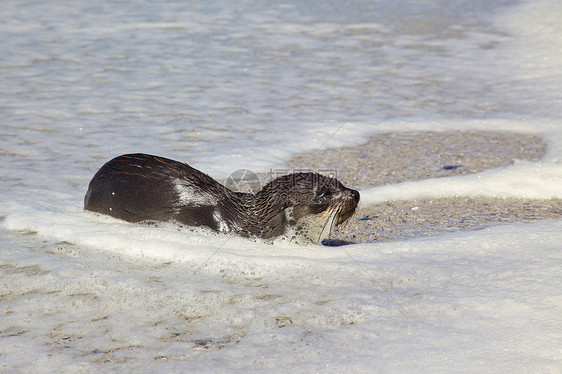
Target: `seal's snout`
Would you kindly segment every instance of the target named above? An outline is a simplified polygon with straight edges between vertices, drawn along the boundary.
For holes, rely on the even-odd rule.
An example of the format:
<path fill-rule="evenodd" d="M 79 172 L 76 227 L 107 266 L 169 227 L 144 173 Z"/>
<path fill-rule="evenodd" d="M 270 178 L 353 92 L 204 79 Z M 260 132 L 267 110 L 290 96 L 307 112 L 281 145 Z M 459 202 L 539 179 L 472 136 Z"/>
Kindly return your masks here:
<path fill-rule="evenodd" d="M 355 209 L 359 203 L 360 199 L 360 194 L 358 191 L 344 187 L 343 186 L 344 190 L 341 195 L 341 196 L 347 205 L 351 208 Z"/>
<path fill-rule="evenodd" d="M 349 190 L 355 203 L 358 204 L 360 199 L 360 195 L 358 191 L 351 189 Z"/>

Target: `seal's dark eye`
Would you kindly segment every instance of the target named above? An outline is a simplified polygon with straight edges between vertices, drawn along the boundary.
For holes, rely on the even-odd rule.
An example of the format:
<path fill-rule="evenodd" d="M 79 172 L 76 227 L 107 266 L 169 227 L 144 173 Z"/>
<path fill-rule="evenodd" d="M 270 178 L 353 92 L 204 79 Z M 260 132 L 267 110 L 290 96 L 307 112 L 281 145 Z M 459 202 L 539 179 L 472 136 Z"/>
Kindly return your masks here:
<path fill-rule="evenodd" d="M 326 188 L 323 188 L 317 192 L 315 199 L 315 203 L 320 204 L 328 204 L 331 197 L 332 194 L 330 190 Z"/>

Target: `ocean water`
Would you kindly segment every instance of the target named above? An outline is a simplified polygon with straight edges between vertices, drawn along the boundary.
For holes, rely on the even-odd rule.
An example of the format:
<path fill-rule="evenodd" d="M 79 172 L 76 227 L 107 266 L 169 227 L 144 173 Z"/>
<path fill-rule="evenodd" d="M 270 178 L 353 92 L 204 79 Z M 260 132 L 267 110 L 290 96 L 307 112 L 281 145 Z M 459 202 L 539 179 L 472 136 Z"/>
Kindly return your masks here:
<path fill-rule="evenodd" d="M 499 197 L 562 198 L 562 4 L 555 0 L 519 1 L 343 1 L 273 2 L 268 1 L 112 2 L 47 2 L 6 0 L 0 14 L 0 270 L 0 367 L 3 372 L 89 372 L 93 371 L 238 372 L 558 372 L 562 371 L 562 220 L 506 225 L 430 238 L 339 247 L 302 246 L 280 241 L 274 245 L 163 225 L 156 227 L 135 225 L 83 212 L 82 200 L 90 178 L 107 159 L 128 152 L 152 153 L 184 161 L 220 179 L 241 168 L 262 172 L 283 167 L 297 153 L 360 143 L 375 132 L 396 131 L 494 130 L 538 134 L 547 140 L 548 154 L 538 162 L 518 161 L 512 166 L 469 176 L 411 182 L 361 191 L 363 204 L 395 199 L 479 195 Z"/>

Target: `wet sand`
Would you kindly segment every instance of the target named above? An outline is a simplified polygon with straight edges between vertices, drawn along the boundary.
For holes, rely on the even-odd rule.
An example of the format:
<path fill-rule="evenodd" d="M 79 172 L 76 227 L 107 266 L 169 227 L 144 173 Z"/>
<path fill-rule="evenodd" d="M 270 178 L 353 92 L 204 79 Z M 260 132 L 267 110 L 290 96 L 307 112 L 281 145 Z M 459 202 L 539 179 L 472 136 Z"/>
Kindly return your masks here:
<path fill-rule="evenodd" d="M 546 143 L 538 136 L 505 132 L 421 132 L 380 134 L 372 137 L 363 145 L 333 149 L 301 155 L 287 163 L 294 169 L 316 170 L 325 174 L 334 174 L 345 185 L 358 190 L 377 186 L 424 179 L 477 173 L 487 169 L 511 165 L 516 160 L 539 160 L 546 152 Z M 562 218 L 562 199 L 542 200 L 479 198 L 459 198 L 387 202 L 379 205 L 360 206 L 356 214 L 344 225 L 337 228 L 328 244 L 337 244 L 395 240 L 436 235 L 459 230 L 476 230 L 503 223 L 527 222 L 549 219 Z"/>
<path fill-rule="evenodd" d="M 530 222 L 540 220 L 562 218 L 562 200 L 533 200 L 511 199 L 469 198 L 443 198 L 441 199 L 391 202 L 360 208 L 356 215 L 349 220 L 345 225 L 338 227 L 332 236 L 336 240 L 350 243 L 394 240 L 437 235 L 460 230 L 480 230 L 495 224 L 521 222 Z"/>
<path fill-rule="evenodd" d="M 471 174 L 494 168 L 512 165 L 515 159 L 524 160 L 539 160 L 546 152 L 546 145 L 541 138 L 533 135 L 504 132 L 482 132 L 478 131 L 464 132 L 431 132 L 385 133 L 373 136 L 364 145 L 323 150 L 295 157 L 287 164 L 296 169 L 311 169 L 334 173 L 344 185 L 360 190 L 377 186 L 433 178 Z"/>

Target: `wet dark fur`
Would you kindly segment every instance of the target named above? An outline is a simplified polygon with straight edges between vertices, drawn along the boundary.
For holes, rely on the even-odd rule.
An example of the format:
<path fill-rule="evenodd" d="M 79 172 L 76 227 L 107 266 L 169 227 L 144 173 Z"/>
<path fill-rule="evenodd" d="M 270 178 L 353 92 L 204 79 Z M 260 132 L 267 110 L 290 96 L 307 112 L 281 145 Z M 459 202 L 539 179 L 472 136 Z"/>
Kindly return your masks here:
<path fill-rule="evenodd" d="M 191 226 L 204 226 L 216 231 L 236 233 L 245 236 L 255 236 L 267 239 L 286 234 L 289 227 L 295 228 L 297 233 L 302 232 L 302 223 L 322 219 L 321 214 L 336 211 L 334 225 L 341 224 L 353 214 L 359 200 L 359 192 L 344 187 L 338 180 L 315 173 L 299 173 L 283 176 L 272 181 L 255 194 L 234 192 L 217 182 L 209 176 L 183 163 L 161 157 L 142 154 L 131 154 L 117 157 L 106 163 L 94 176 L 90 183 L 84 201 L 84 209 L 105 214 L 131 222 L 150 221 L 172 221 Z"/>

